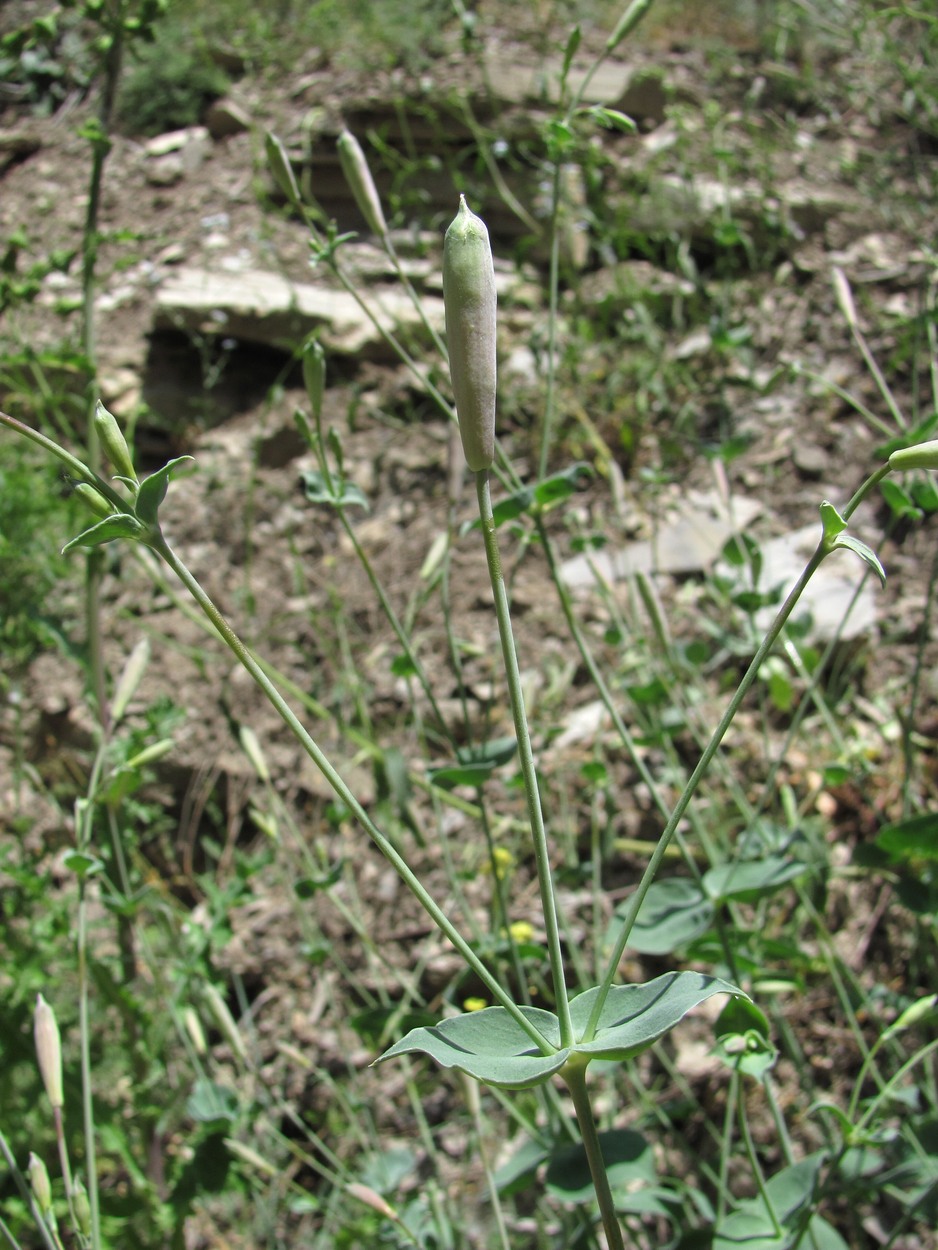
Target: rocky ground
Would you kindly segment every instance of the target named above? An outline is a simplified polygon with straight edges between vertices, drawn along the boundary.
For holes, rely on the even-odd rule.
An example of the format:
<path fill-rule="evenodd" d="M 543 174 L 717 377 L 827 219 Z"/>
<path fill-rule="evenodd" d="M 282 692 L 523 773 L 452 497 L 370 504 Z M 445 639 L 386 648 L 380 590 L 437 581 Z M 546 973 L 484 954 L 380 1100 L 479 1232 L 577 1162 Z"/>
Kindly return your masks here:
<path fill-rule="evenodd" d="M 385 343 L 324 265 L 310 269 L 307 229 L 284 206 L 265 167 L 263 133 L 275 130 L 294 159 L 299 178 L 340 232 L 364 228 L 337 168 L 335 135 L 348 124 L 372 154 L 393 223 L 396 250 L 434 328 L 441 329 L 440 238 L 464 187 L 490 222 L 499 268 L 502 437 L 522 480 L 533 480 L 545 397 L 547 298 L 544 139 L 561 62 L 493 30 L 477 58 L 458 49 L 416 76 L 335 71 L 309 51 L 286 81 L 242 77 L 197 127 L 149 139 L 118 133 L 106 167 L 97 319 L 100 389 L 110 409 L 134 425 L 142 466 L 191 453 L 198 470 L 173 482 L 165 511 L 167 537 L 249 642 L 305 696 L 338 717 L 316 725 L 367 803 L 382 804 L 382 775 L 348 729 L 381 744 L 422 775 L 421 730 L 407 682 L 391 664 L 400 653 L 335 513 L 304 501 L 297 480 L 314 462 L 295 430 L 293 411 L 305 401 L 292 349 L 315 330 L 329 353 L 325 419 L 340 432 L 347 474 L 369 505 L 353 514 L 356 535 L 412 633 L 451 727 L 464 715 L 428 557 L 451 527 L 450 616 L 462 647 L 470 723 L 504 734 L 494 630 L 478 534 L 460 529 L 475 513 L 449 427 L 427 395 L 426 380 L 446 387 L 446 374 L 383 252 L 363 233 L 340 249 L 340 263 L 368 303 L 396 321 L 421 362 L 417 375 L 390 359 Z M 655 32 L 596 76 L 586 97 L 635 117 L 636 135 L 583 124 L 566 169 L 554 471 L 583 460 L 593 472 L 550 522 L 580 614 L 611 672 L 630 665 L 578 538 L 601 532 L 607 543 L 596 557 L 621 610 L 631 610 L 630 573 L 648 572 L 681 640 L 701 632 L 713 649 L 702 709 L 719 709 L 732 648 L 710 578 L 728 538 L 743 527 L 762 545 L 764 586 L 790 579 L 824 498 L 843 505 L 871 469 L 894 418 L 851 333 L 838 271 L 854 295 L 857 321 L 909 427 L 932 409 L 926 328 L 934 329 L 935 142 L 903 114 L 895 86 L 857 53 L 819 41 L 797 63 L 772 60 L 744 30 L 720 48 L 719 74 L 687 32 Z M 111 668 L 145 634 L 154 648 L 140 703 L 168 695 L 187 712 L 150 796 L 171 816 L 145 851 L 163 879 L 208 925 L 217 923 L 199 875 L 264 842 L 263 817 L 321 834 L 327 860 L 352 860 L 370 934 L 403 976 L 420 950 L 424 994 L 433 999 L 453 967 L 380 859 L 362 851 L 358 832 L 328 817 L 329 791 L 258 694 L 177 597 L 123 550 L 110 557 L 104 592 Z M 857 530 L 878 550 L 889 576 L 884 590 L 867 580 L 841 637 L 839 671 L 855 702 L 851 734 L 877 762 L 863 789 L 848 783 L 819 795 L 819 809 L 847 845 L 899 811 L 901 694 L 920 665 L 917 787 L 923 797 L 934 785 L 935 641 L 918 648 L 933 561 L 932 525 L 904 523 L 882 538 L 889 511 L 878 504 L 862 512 Z M 348 1039 L 318 997 L 311 1007 L 303 930 L 282 877 L 269 866 L 227 916 L 230 933 L 215 959 L 247 986 L 264 1072 L 296 1098 L 312 1098 L 277 1045 L 285 1032 L 327 1068 L 347 1057 Z M 550 792 L 564 796 L 564 856 L 569 862 L 589 827 L 592 800 L 578 771 L 609 731 L 577 664 L 541 558 L 505 530 L 521 656 Z M 0 238 L 25 227 L 35 256 L 78 247 L 86 205 L 87 142 L 76 134 L 86 101 L 41 123 L 11 106 L 0 119 Z M 78 673 L 51 652 L 30 666 L 19 707 L 2 711 L 0 775 L 24 749 L 43 784 L 1 788 L 0 819 L 31 818 L 30 839 L 66 846 L 68 817 L 50 795 L 92 741 Z M 75 334 L 78 268 L 47 276 L 35 301 L 0 321 L 5 351 L 56 350 Z M 840 555 L 810 603 L 818 646 L 830 640 L 861 578 L 858 561 Z M 869 900 L 855 913 L 844 887 L 843 946 L 877 961 L 886 980 L 894 951 Z M 656 819 L 622 763 L 620 808 L 607 816 L 623 846 L 655 836 Z M 445 819 L 471 875 L 483 864 L 471 817 L 455 808 Z M 262 745 L 274 786 L 261 787 L 237 736 L 249 724 Z M 340 917 L 328 914 L 322 936 L 374 977 Z M 623 851 L 608 865 L 611 901 L 633 880 L 640 858 Z M 798 789 L 812 770 L 812 751 L 801 743 L 786 758 L 783 777 Z M 758 760 L 759 714 L 744 716 L 734 749 Z M 393 1124 L 398 1087 L 386 1072 L 375 1119 Z M 588 30 L 574 76 L 602 37 Z M 444 880 L 433 853 L 423 852 L 429 882 Z M 62 592 L 80 619 L 80 579 Z M 481 878 L 468 896 L 482 906 L 489 887 Z M 204 835 L 223 847 L 218 858 L 199 849 Z M 80 385 L 58 364 L 54 386 Z M 587 911 L 570 885 L 573 915 Z"/>

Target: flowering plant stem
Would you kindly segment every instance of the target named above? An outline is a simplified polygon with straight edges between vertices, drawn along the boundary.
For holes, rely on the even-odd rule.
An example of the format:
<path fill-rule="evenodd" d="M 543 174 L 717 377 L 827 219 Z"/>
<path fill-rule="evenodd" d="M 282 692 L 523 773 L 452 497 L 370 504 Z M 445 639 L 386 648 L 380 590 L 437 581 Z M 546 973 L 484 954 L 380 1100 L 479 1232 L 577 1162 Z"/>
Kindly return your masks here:
<path fill-rule="evenodd" d="M 825 531 L 798 579 L 783 603 L 715 729 L 668 820 L 628 908 L 619 935 L 609 959 L 583 1039 L 587 1041 L 592 1039 L 640 908 L 659 868 L 669 845 L 701 780 L 705 775 L 744 699 L 769 654 L 776 643 L 808 583 L 823 561 L 835 548 L 836 544 Z M 855 493 L 841 513 L 844 521 L 848 521 L 859 505 L 891 470 L 887 463 L 872 473 Z"/>
<path fill-rule="evenodd" d="M 219 635 L 263 692 L 303 749 L 427 912 L 438 928 L 451 943 L 497 1002 L 505 1009 L 528 1035 L 542 1054 L 551 1054 L 554 1049 L 522 1011 L 432 898 L 415 873 L 386 836 L 374 823 L 348 785 L 300 721 L 249 649 L 241 640 L 198 581 L 168 544 L 160 531 L 156 530 L 149 536 L 149 545 L 166 562 L 196 601 Z"/>
<path fill-rule="evenodd" d="M 508 691 L 524 784 L 546 935 L 562 1047 L 572 1046 L 575 1042 L 567 993 L 552 872 L 534 759 L 527 722 L 516 650 L 511 625 L 509 604 L 497 541 L 491 495 L 489 470 L 483 469 L 475 474 L 483 538 L 490 581 L 492 586 Z"/>
<path fill-rule="evenodd" d="M 625 1250 L 620 1224 L 617 1216 L 587 1087 L 585 1066 L 581 1064 L 569 1064 L 563 1069 L 561 1074 L 570 1093 L 576 1114 L 578 1126 L 597 1198 L 609 1250 Z"/>
<path fill-rule="evenodd" d="M 498 548 L 491 496 L 489 470 L 475 473 L 482 531 L 504 662 L 508 690 L 519 754 L 531 831 L 562 1047 L 572 1046 L 577 1042 L 570 1013 L 551 864 L 534 759 L 525 709 L 518 661 L 511 624 L 508 597 Z M 572 1097 L 577 1122 L 598 1202 L 609 1250 L 624 1250 L 622 1235 L 615 1209 L 586 1083 L 586 1064 L 576 1058 L 564 1066 L 560 1073 Z"/>

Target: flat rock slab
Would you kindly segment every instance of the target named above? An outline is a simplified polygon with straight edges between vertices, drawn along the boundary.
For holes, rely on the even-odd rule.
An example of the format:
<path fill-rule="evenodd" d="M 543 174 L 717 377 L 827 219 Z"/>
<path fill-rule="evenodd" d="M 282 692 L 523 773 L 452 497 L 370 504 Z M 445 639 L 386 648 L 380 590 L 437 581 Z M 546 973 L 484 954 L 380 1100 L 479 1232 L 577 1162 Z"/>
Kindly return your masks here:
<path fill-rule="evenodd" d="M 631 543 L 616 552 L 603 551 L 575 557 L 561 565 L 561 577 L 573 589 L 593 586 L 598 578 L 613 583 L 641 573 L 647 575 L 694 576 L 713 570 L 731 579 L 740 575 L 720 560 L 725 544 L 732 535 L 741 533 L 762 509 L 756 501 L 735 497 L 730 516 L 715 494 L 691 492 L 683 510 L 659 526 L 654 538 Z M 846 551 L 829 556 L 816 572 L 795 609 L 795 618 L 810 616 L 809 638 L 823 643 L 835 638 L 847 641 L 876 632 L 875 578 L 863 578 L 863 567 L 855 555 Z M 820 537 L 820 523 L 813 523 L 794 531 L 759 543 L 762 565 L 759 586 L 763 591 L 781 587 L 783 597 L 800 576 Z M 770 607 L 756 613 L 757 628 L 768 630 L 778 609 Z"/>
<path fill-rule="evenodd" d="M 292 352 L 309 333 L 316 331 L 326 351 L 378 359 L 394 358 L 380 331 L 421 328 L 421 320 L 411 300 L 398 289 L 369 294 L 369 306 L 374 310 L 377 326 L 348 292 L 305 283 L 294 283 L 274 271 L 246 270 L 235 273 L 184 267 L 167 278 L 157 293 L 154 315 L 155 329 L 176 329 L 191 333 L 223 337 Z M 437 297 L 423 296 L 422 304 L 429 323 L 442 333 L 444 322 L 443 301 Z"/>
<path fill-rule="evenodd" d="M 685 576 L 706 572 L 718 560 L 727 541 L 732 535 L 740 533 L 762 511 L 758 501 L 741 498 L 733 499 L 730 512 L 715 493 L 689 492 L 684 507 L 658 527 L 653 538 L 628 544 L 618 552 L 599 551 L 588 556 L 580 555 L 566 562 L 561 569 L 562 578 L 572 588 L 595 584 L 594 571 L 605 580 L 615 581 L 640 573 Z"/>
<path fill-rule="evenodd" d="M 874 633 L 876 626 L 876 577 L 864 575 L 865 567 L 854 553 L 844 550 L 828 556 L 810 581 L 795 610 L 794 619 L 810 614 L 809 637 L 817 641 L 828 641 L 836 637 L 845 642 Z M 783 585 L 785 594 L 802 573 L 820 538 L 821 526 L 816 522 L 760 544 L 763 565 L 760 583 L 763 588 Z M 775 609 L 767 608 L 757 612 L 756 621 L 760 629 L 767 630 L 775 615 Z"/>

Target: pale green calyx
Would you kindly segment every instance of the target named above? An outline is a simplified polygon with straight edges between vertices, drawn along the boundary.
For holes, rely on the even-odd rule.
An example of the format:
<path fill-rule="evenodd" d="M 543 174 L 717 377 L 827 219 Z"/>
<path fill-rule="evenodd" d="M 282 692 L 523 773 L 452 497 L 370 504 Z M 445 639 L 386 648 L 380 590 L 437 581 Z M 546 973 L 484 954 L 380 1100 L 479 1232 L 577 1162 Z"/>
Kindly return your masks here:
<path fill-rule="evenodd" d="M 443 282 L 447 343 L 452 383 L 462 443 L 469 468 L 475 472 L 490 468 L 494 459 L 496 388 L 496 296 L 494 266 L 488 231 L 483 221 L 470 211 L 461 195 L 459 211 L 447 231 L 444 239 Z"/>
<path fill-rule="evenodd" d="M 889 466 L 893 469 L 899 471 L 917 469 L 938 470 L 938 438 L 895 451 L 889 456 Z"/>
<path fill-rule="evenodd" d="M 115 417 L 104 406 L 99 399 L 96 404 L 94 420 L 95 429 L 102 448 L 116 474 L 136 483 L 137 477 L 126 440 Z"/>
<path fill-rule="evenodd" d="M 30 1184 L 40 1212 L 45 1216 L 52 1212 L 52 1205 L 51 1186 L 48 1172 L 44 1163 L 35 1153 L 31 1152 L 28 1159 L 27 1172 Z"/>
<path fill-rule="evenodd" d="M 344 175 L 358 207 L 372 232 L 382 239 L 387 239 L 388 230 L 379 196 L 364 152 L 357 139 L 349 130 L 344 129 L 337 142 L 337 148 Z"/>
<path fill-rule="evenodd" d="M 52 1107 L 61 1109 L 64 1104 L 60 1035 L 54 1011 L 40 993 L 37 998 L 34 1016 L 34 1040 L 39 1068 L 46 1092 Z"/>

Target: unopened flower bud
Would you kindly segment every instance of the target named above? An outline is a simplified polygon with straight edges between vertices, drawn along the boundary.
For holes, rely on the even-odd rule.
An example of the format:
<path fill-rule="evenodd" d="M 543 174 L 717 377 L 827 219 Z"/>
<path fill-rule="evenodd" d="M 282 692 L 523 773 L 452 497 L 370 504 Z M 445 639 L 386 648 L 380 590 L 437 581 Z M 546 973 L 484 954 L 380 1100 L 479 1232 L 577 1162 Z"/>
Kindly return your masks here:
<path fill-rule="evenodd" d="M 51 1183 L 45 1164 L 35 1154 L 31 1152 L 28 1159 L 27 1173 L 31 1188 L 40 1211 L 44 1217 L 52 1213 Z"/>
<path fill-rule="evenodd" d="M 889 459 L 889 464 L 892 469 L 899 471 L 918 469 L 938 470 L 938 440 L 932 440 L 891 452 Z"/>
<path fill-rule="evenodd" d="M 384 1217 L 395 1222 L 399 1221 L 399 1216 L 392 1206 L 382 1196 L 369 1186 L 358 1182 L 351 1182 L 346 1188 L 348 1193 L 377 1212 Z"/>
<path fill-rule="evenodd" d="M 321 416 L 326 374 L 325 357 L 324 349 L 318 340 L 312 339 L 304 346 L 302 356 L 302 368 L 304 384 L 309 400 L 314 419 L 318 422 Z"/>
<path fill-rule="evenodd" d="M 443 283 L 448 354 L 459 427 L 467 462 L 473 473 L 490 468 L 494 459 L 496 390 L 496 296 L 494 266 L 488 232 L 483 221 L 470 211 L 461 195 L 459 211 L 444 236 Z"/>
<path fill-rule="evenodd" d="M 349 130 L 344 129 L 337 142 L 337 148 L 343 173 L 359 209 L 372 232 L 384 240 L 388 235 L 388 230 L 379 196 L 364 152 L 358 140 Z"/>
<path fill-rule="evenodd" d="M 76 1179 L 73 1186 L 72 1197 L 72 1203 L 75 1219 L 79 1232 L 87 1239 L 91 1237 L 92 1229 L 91 1208 L 86 1188 L 80 1179 Z"/>
<path fill-rule="evenodd" d="M 616 26 L 606 42 L 606 53 L 612 52 L 634 29 L 650 8 L 653 0 L 633 0 L 621 16 Z"/>
<path fill-rule="evenodd" d="M 301 196 L 292 165 L 282 140 L 269 131 L 265 138 L 265 146 L 269 169 L 278 187 L 292 206 L 299 207 L 301 203 Z"/>
<path fill-rule="evenodd" d="M 118 475 L 126 478 L 135 483 L 137 479 L 127 443 L 116 419 L 99 400 L 96 405 L 94 424 L 100 444 L 110 463 Z"/>
<path fill-rule="evenodd" d="M 114 510 L 111 505 L 98 490 L 88 483 L 80 482 L 74 486 L 74 493 L 97 515 L 101 517 L 109 517 Z"/>
<path fill-rule="evenodd" d="M 64 1105 L 62 1071 L 60 1034 L 53 1010 L 39 993 L 34 1015 L 34 1038 L 40 1072 L 48 1098 L 53 1108 L 60 1108 Z"/>

